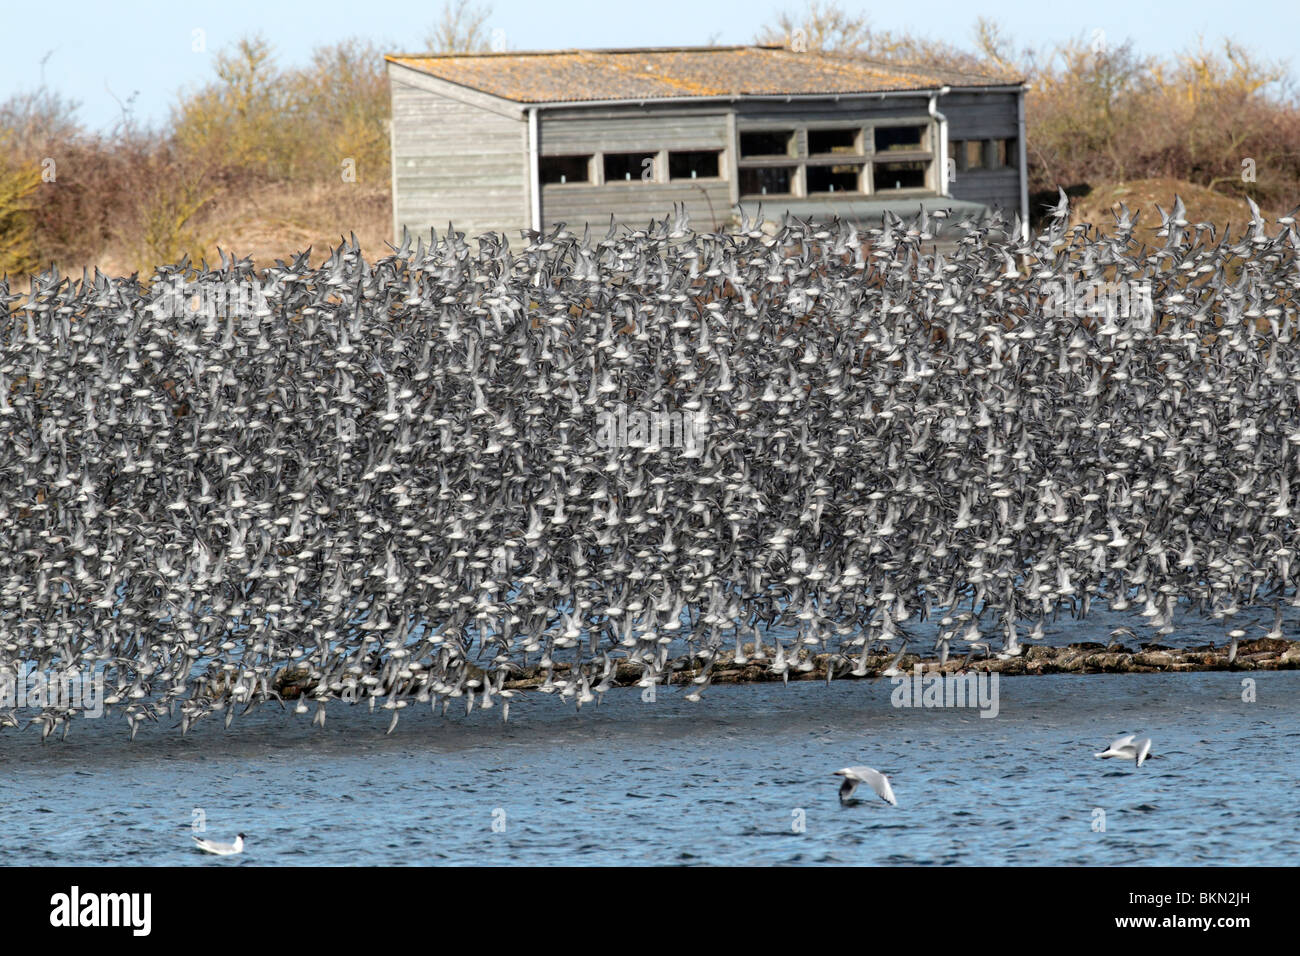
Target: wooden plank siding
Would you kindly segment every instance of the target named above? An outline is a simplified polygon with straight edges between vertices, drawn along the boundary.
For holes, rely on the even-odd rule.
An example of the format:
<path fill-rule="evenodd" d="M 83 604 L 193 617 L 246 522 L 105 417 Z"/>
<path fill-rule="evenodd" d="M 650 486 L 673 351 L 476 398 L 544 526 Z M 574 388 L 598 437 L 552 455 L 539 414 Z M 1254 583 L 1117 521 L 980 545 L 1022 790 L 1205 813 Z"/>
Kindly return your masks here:
<path fill-rule="evenodd" d="M 954 140 L 1010 138 L 1018 135 L 1017 93 L 983 93 L 953 92 L 940 98 L 938 108 L 947 117 L 949 124 L 949 137 Z"/>
<path fill-rule="evenodd" d="M 956 181 L 950 183 L 950 194 L 955 198 L 979 202 L 994 208 L 999 208 L 1009 215 L 1020 212 L 1021 195 L 1019 170 L 1012 168 L 993 170 L 970 170 L 956 172 Z"/>
<path fill-rule="evenodd" d="M 489 231 L 502 231 L 513 237 L 529 225 L 528 123 L 523 115 L 512 117 L 405 82 L 390 70 L 393 132 L 394 228 L 397 237 L 404 226 L 416 234 L 435 228 L 442 232 L 450 222 L 468 236 Z"/>
<path fill-rule="evenodd" d="M 726 135 L 726 110 L 703 114 L 630 111 L 620 113 L 602 110 L 603 114 L 568 118 L 544 111 L 540 117 L 541 155 L 557 155 L 602 152 L 627 152 L 700 149 L 722 149 L 728 146 Z"/>
<path fill-rule="evenodd" d="M 784 124 L 861 122 L 867 124 L 875 120 L 928 119 L 928 96 L 892 97 L 881 99 L 848 99 L 807 102 L 764 101 L 738 104 L 737 121 L 740 130 L 779 127 Z"/>
<path fill-rule="evenodd" d="M 661 219 L 671 213 L 675 203 L 684 204 L 696 229 L 707 229 L 725 226 L 731 216 L 730 183 L 722 179 L 686 180 L 673 183 L 616 182 L 603 185 L 573 184 L 543 186 L 542 199 L 543 220 L 547 223 L 563 222 L 581 229 L 584 223 L 603 233 L 607 228 L 612 213 L 617 223 L 640 228 L 653 219 Z"/>
<path fill-rule="evenodd" d="M 1018 136 L 1018 93 L 987 93 L 953 92 L 941 98 L 939 108 L 948 119 L 950 141 L 1011 139 Z M 1013 166 L 1008 168 L 964 170 L 957 172 L 955 181 L 950 184 L 950 193 L 955 198 L 979 202 L 994 208 L 999 208 L 1009 215 L 1020 212 L 1021 194 L 1020 183 L 1021 171 Z"/>

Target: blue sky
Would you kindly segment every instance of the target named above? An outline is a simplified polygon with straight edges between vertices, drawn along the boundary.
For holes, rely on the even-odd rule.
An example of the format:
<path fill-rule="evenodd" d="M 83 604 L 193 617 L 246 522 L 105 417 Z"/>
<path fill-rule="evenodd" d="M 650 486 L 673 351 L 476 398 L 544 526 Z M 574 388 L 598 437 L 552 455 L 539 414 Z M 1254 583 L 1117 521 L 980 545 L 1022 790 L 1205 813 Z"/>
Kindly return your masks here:
<path fill-rule="evenodd" d="M 164 122 L 179 90 L 198 86 L 212 77 L 212 53 L 244 33 L 259 32 L 271 42 L 282 65 L 306 61 L 312 48 L 358 34 L 384 41 L 395 51 L 412 51 L 437 15 L 441 2 L 222 0 L 189 11 L 174 2 L 94 2 L 71 0 L 54 9 L 39 3 L 9 4 L 1 14 L 10 42 L 0 63 L 0 100 L 41 83 L 43 56 L 45 83 L 81 103 L 80 119 L 91 126 L 108 127 L 119 115 L 118 101 L 132 97 L 138 117 L 151 122 Z M 844 0 L 845 9 L 868 10 L 876 28 L 912 31 L 967 45 L 978 14 L 999 20 L 1019 45 L 1041 48 L 1068 37 L 1089 37 L 1101 29 L 1111 43 L 1131 39 L 1141 52 L 1166 54 L 1195 43 L 1197 36 L 1236 39 L 1260 55 L 1289 62 L 1292 77 L 1300 75 L 1295 43 L 1300 31 L 1300 5 L 1294 0 L 1248 0 L 1236 3 L 1206 0 L 1090 0 L 1084 3 L 950 0 L 889 4 Z M 745 43 L 781 10 L 804 5 L 798 0 L 495 0 L 489 26 L 502 31 L 510 49 Z M 207 53 L 195 53 L 191 48 L 194 29 L 205 30 Z"/>

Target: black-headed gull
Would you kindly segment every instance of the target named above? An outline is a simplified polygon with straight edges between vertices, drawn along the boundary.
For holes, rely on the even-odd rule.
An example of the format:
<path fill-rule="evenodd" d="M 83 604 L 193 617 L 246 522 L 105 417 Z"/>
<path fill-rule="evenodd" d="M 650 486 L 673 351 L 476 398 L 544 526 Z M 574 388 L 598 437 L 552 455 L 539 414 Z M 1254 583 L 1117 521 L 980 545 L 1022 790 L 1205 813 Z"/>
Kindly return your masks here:
<path fill-rule="evenodd" d="M 207 853 L 222 856 L 239 854 L 243 852 L 244 846 L 245 834 L 239 833 L 233 843 L 221 843 L 194 836 L 197 848 Z"/>
<path fill-rule="evenodd" d="M 839 790 L 839 797 L 842 804 L 848 803 L 860 782 L 868 784 L 881 799 L 896 807 L 897 801 L 887 776 L 872 768 L 864 766 L 854 766 L 835 771 L 834 775 L 844 776 L 844 780 Z"/>
<path fill-rule="evenodd" d="M 1106 751 L 1094 754 L 1098 758 L 1112 758 L 1135 759 L 1137 768 L 1141 766 L 1144 760 L 1148 758 L 1153 743 L 1149 737 L 1141 737 L 1131 734 L 1117 739 L 1111 743 Z"/>

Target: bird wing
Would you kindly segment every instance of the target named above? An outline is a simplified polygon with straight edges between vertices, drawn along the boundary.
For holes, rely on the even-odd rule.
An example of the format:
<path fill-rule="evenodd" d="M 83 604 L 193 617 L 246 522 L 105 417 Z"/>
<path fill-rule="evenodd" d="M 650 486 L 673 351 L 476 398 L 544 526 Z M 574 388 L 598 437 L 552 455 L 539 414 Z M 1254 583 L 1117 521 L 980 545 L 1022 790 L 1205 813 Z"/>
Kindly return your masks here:
<path fill-rule="evenodd" d="M 868 774 L 863 777 L 881 799 L 893 806 L 897 806 L 897 800 L 887 777 L 883 774 L 867 767 Z"/>
<path fill-rule="evenodd" d="M 1149 754 L 1153 743 L 1149 737 L 1144 737 L 1134 743 L 1136 750 L 1136 765 L 1140 767 Z"/>
<path fill-rule="evenodd" d="M 846 780 L 853 780 L 867 783 L 881 799 L 897 807 L 896 797 L 886 776 L 873 768 L 865 766 L 854 766 L 838 772 L 845 775 Z"/>
<path fill-rule="evenodd" d="M 1053 218 L 1063 218 L 1069 215 L 1069 199 L 1063 188 L 1058 186 L 1059 199 L 1057 204 L 1052 213 Z"/>
<path fill-rule="evenodd" d="M 844 780 L 839 789 L 839 796 L 842 801 L 847 799 L 852 796 L 858 785 L 858 779 L 846 775 Z"/>
<path fill-rule="evenodd" d="M 1127 747 L 1133 743 L 1136 735 L 1132 734 L 1117 739 L 1111 743 L 1109 749 L 1113 751 L 1123 749 Z"/>

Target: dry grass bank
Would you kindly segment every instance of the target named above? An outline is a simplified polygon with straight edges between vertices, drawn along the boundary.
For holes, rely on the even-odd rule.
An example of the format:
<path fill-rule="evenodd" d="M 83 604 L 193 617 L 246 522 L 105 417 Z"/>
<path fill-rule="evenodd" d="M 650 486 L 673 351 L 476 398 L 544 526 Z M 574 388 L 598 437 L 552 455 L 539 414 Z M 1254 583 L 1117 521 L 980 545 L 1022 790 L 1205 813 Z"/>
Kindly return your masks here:
<path fill-rule="evenodd" d="M 1191 223 L 1209 223 L 1215 227 L 1217 236 L 1222 236 L 1229 227 L 1234 236 L 1239 235 L 1250 219 L 1250 211 L 1244 198 L 1225 194 L 1185 180 L 1162 177 L 1098 184 L 1086 195 L 1071 200 L 1071 223 L 1090 223 L 1104 233 L 1112 232 L 1122 203 L 1138 219 L 1134 235 L 1149 245 L 1163 245 L 1164 238 L 1155 234 L 1161 227 L 1160 208 L 1167 213 L 1173 208 L 1176 196 L 1182 199 L 1186 210 L 1184 217 Z M 1267 218 L 1275 218 L 1290 210 L 1261 206 L 1261 211 Z"/>
<path fill-rule="evenodd" d="M 310 247 L 312 264 L 319 264 L 339 242 L 354 232 L 368 258 L 385 255 L 391 238 L 391 200 L 389 188 L 357 184 L 298 184 L 263 184 L 223 194 L 210 202 L 191 224 L 195 239 L 191 254 L 205 258 L 209 263 L 218 261 L 220 251 L 240 257 L 251 257 L 258 266 L 270 265 L 277 259 L 286 260 Z M 61 269 L 71 264 L 78 275 L 82 267 L 97 267 L 106 274 L 125 275 L 139 268 L 131 243 L 109 242 L 99 254 L 83 262 L 60 264 Z"/>

